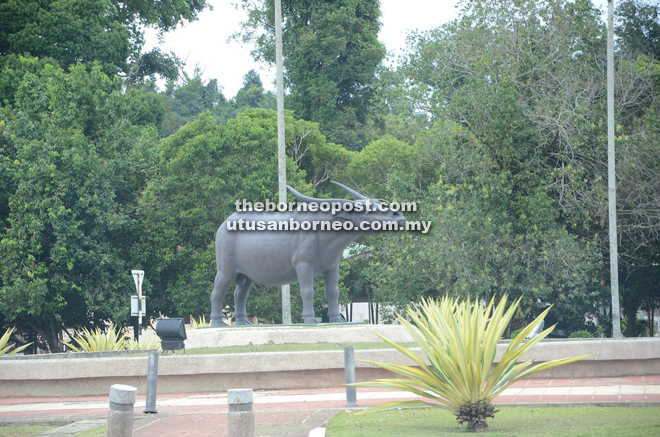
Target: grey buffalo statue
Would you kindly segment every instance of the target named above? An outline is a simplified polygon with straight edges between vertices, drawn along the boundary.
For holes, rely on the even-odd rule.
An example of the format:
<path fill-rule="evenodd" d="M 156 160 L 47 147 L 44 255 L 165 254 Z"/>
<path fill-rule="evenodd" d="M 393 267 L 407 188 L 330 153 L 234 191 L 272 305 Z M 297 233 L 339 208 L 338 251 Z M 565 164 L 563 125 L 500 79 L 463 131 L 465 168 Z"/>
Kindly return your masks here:
<path fill-rule="evenodd" d="M 315 275 L 323 274 L 328 305 L 329 322 L 343 322 L 339 307 L 339 265 L 345 248 L 360 236 L 373 235 L 387 222 L 391 226 L 398 226 L 406 220 L 401 212 L 390 210 L 377 200 L 369 198 L 339 183 L 331 181 L 354 196 L 358 200 L 336 199 L 319 199 L 308 197 L 288 186 L 290 192 L 310 207 L 308 211 L 301 210 L 300 206 L 294 211 L 276 212 L 238 211 L 225 220 L 216 233 L 216 254 L 217 272 L 211 298 L 211 312 L 212 326 L 223 326 L 223 300 L 231 283 L 236 281 L 235 298 L 235 325 L 248 325 L 246 306 L 247 297 L 253 283 L 265 285 L 280 285 L 300 282 L 303 307 L 303 319 L 305 323 L 317 323 L 313 303 L 314 292 L 313 285 Z M 266 229 L 266 225 L 281 222 L 302 224 L 316 222 L 315 228 L 292 230 Z M 310 211 L 313 203 L 318 210 L 314 212 Z M 327 226 L 321 230 L 322 222 Z M 339 204 L 342 211 L 337 211 Z"/>

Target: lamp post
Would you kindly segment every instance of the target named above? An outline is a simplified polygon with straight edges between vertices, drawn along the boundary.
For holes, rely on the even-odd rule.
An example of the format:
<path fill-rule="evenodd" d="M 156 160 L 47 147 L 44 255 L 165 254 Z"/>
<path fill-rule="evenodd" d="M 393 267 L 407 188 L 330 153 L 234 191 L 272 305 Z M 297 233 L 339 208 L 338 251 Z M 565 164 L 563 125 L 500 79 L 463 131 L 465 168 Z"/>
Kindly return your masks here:
<path fill-rule="evenodd" d="M 282 23 L 281 0 L 275 0 L 275 15 L 274 19 L 275 23 L 276 53 L 276 77 L 277 99 L 277 123 L 278 145 L 278 160 L 279 202 L 287 203 L 286 174 L 285 131 L 284 109 L 283 98 L 283 64 L 282 41 Z M 290 285 L 286 284 L 281 286 L 282 304 L 282 324 L 291 324 L 290 289 Z"/>
<path fill-rule="evenodd" d="M 607 58 L 607 110 L 608 132 L 608 205 L 609 227 L 610 259 L 610 273 L 612 316 L 612 338 L 621 338 L 619 298 L 618 267 L 618 252 L 617 229 L 616 202 L 615 147 L 614 102 L 614 53 L 613 18 L 614 0 L 608 0 Z"/>

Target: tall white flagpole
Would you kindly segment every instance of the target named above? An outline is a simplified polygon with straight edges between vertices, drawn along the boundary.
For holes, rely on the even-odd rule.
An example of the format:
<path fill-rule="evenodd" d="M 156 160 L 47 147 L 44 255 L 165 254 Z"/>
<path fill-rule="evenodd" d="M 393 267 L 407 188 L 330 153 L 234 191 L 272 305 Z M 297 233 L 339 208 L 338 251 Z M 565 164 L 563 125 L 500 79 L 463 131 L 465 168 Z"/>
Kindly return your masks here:
<path fill-rule="evenodd" d="M 281 0 L 275 0 L 275 16 L 276 58 L 276 76 L 277 98 L 277 123 L 278 145 L 278 168 L 279 190 L 279 202 L 287 203 L 286 174 L 285 130 L 283 92 L 283 65 L 282 42 L 282 23 Z M 291 324 L 290 287 L 288 284 L 281 286 L 282 304 L 282 324 Z"/>

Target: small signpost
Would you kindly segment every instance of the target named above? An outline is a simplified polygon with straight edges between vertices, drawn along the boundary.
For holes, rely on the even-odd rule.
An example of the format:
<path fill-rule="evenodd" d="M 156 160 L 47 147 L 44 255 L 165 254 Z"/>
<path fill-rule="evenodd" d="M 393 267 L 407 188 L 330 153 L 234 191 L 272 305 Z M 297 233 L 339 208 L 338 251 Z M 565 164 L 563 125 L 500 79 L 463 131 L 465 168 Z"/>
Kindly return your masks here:
<path fill-rule="evenodd" d="M 137 316 L 137 322 L 135 326 L 134 337 L 139 344 L 139 335 L 141 330 L 142 320 L 142 316 L 146 310 L 146 304 L 145 299 L 142 295 L 142 286 L 144 275 L 144 270 L 132 270 L 131 272 L 133 276 L 137 292 L 137 296 L 131 296 L 131 316 Z"/>

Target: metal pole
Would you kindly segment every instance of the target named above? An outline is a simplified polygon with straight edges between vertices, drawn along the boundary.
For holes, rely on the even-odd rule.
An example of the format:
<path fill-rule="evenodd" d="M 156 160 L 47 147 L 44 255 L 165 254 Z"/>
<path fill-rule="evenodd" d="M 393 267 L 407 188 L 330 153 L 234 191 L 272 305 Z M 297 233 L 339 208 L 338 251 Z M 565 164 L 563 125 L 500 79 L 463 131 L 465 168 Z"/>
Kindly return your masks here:
<path fill-rule="evenodd" d="M 147 386 L 146 401 L 146 405 L 143 413 L 148 414 L 156 414 L 157 412 L 156 408 L 157 388 L 158 366 L 158 362 L 159 356 L 158 352 L 149 352 L 148 365 Z"/>
<path fill-rule="evenodd" d="M 613 18 L 614 0 L 608 0 L 608 23 L 607 46 L 607 113 L 608 125 L 608 187 L 609 219 L 610 265 L 611 300 L 612 304 L 612 334 L 613 338 L 621 338 L 619 298 L 618 259 L 617 225 L 616 206 L 615 142 L 614 97 L 614 51 Z"/>
<path fill-rule="evenodd" d="M 353 345 L 352 346 L 344 347 L 345 369 L 346 391 L 347 404 L 345 405 L 348 407 L 357 407 L 356 387 L 347 385 L 356 382 L 355 368 L 354 351 Z"/>
<path fill-rule="evenodd" d="M 283 97 L 284 93 L 283 88 L 283 65 L 282 42 L 282 23 L 281 0 L 275 0 L 275 18 L 276 56 L 277 119 L 278 149 L 278 169 L 279 191 L 279 202 L 287 203 L 286 172 L 285 131 L 284 106 Z M 282 324 L 291 324 L 290 287 L 288 284 L 281 286 L 282 302 Z"/>

